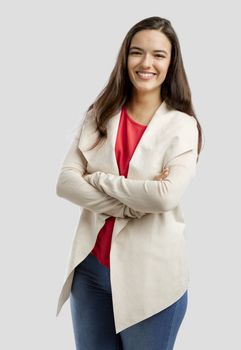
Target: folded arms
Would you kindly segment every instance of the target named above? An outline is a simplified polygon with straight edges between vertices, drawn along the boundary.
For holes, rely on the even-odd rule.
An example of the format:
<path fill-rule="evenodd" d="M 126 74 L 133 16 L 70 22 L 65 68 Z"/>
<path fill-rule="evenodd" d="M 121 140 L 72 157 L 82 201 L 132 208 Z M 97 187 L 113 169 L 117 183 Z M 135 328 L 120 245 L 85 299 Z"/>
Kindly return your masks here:
<path fill-rule="evenodd" d="M 109 174 L 99 171 L 85 175 L 86 172 L 87 162 L 82 153 L 78 147 L 80 133 L 77 134 L 64 160 L 57 183 L 56 191 L 58 196 L 65 198 L 80 206 L 98 213 L 102 213 L 111 216 L 123 218 L 139 218 L 149 213 L 159 213 L 169 211 L 176 207 L 189 184 L 196 171 L 198 131 L 195 121 L 190 119 L 178 130 L 178 135 L 173 138 L 164 158 L 165 159 L 164 166 L 169 168 L 169 175 L 164 179 L 159 181 L 155 180 L 139 180 L 127 178 L 117 175 Z"/>

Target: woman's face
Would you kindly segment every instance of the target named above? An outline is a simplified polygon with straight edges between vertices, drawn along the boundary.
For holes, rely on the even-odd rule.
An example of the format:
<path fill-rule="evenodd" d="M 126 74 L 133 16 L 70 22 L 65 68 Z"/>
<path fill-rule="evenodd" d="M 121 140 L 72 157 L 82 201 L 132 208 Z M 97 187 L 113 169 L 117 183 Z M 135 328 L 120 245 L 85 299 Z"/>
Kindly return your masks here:
<path fill-rule="evenodd" d="M 148 30 L 150 29 L 137 32 L 133 37 L 130 46 L 127 63 L 129 77 L 134 87 L 138 91 L 149 91 L 158 89 L 158 93 L 161 85 L 164 81 L 167 73 L 171 58 L 171 44 L 168 38 L 162 33 L 157 30 Z"/>

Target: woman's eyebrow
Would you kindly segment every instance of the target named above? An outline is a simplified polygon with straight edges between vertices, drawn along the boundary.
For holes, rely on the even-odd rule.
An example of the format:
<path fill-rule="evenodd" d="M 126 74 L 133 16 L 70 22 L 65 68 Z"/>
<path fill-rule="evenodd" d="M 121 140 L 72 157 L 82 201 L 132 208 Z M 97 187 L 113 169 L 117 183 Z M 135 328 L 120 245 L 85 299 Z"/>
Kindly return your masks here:
<path fill-rule="evenodd" d="M 130 51 L 132 49 L 136 49 L 142 51 L 142 52 L 145 51 L 141 48 L 136 46 L 132 46 L 131 48 L 130 46 Z M 168 54 L 167 51 L 163 50 L 153 50 L 153 52 L 162 52 Z"/>

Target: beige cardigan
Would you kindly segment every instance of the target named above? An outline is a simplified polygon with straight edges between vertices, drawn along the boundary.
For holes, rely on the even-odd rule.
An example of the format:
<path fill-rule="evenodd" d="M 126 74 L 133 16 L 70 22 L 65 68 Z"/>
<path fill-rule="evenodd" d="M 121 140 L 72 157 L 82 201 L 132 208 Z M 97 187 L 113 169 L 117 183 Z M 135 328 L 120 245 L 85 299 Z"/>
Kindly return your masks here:
<path fill-rule="evenodd" d="M 107 126 L 108 136 L 105 143 L 89 151 L 87 149 L 97 138 L 94 120 L 90 114 L 83 121 L 66 155 L 58 178 L 56 190 L 58 195 L 82 207 L 80 218 L 73 242 L 67 270 L 58 301 L 56 317 L 69 296 L 75 268 L 93 249 L 99 231 L 104 224 L 107 217 L 116 216 L 112 239 L 110 257 L 110 272 L 116 333 L 159 312 L 179 299 L 188 288 L 189 274 L 184 219 L 179 203 L 196 171 L 198 132 L 195 118 L 176 110 L 170 109 L 164 100 L 153 116 L 140 140 L 130 161 L 127 178 L 120 176 L 115 155 L 115 144 L 121 112 L 119 112 L 110 119 Z M 169 167 L 169 174 L 163 181 L 154 181 L 153 178 L 161 172 L 164 167 Z M 84 175 L 86 168 L 89 175 Z"/>

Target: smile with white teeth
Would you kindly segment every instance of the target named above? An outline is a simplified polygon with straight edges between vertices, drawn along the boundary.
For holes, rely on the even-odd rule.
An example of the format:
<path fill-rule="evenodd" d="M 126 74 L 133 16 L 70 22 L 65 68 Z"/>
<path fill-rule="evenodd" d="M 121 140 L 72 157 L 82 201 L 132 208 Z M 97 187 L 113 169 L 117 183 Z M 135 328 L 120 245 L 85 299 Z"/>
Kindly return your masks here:
<path fill-rule="evenodd" d="M 153 78 L 156 74 L 154 73 L 147 73 L 136 71 L 138 72 L 136 72 L 139 77 L 144 80 L 149 80 Z"/>

